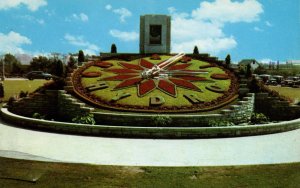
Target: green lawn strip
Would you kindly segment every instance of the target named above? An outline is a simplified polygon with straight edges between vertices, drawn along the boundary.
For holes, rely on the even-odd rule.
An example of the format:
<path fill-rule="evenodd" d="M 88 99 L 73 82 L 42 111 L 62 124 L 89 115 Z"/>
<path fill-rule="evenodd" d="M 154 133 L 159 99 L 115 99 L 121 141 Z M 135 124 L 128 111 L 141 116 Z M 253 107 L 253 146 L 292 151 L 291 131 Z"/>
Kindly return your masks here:
<path fill-rule="evenodd" d="M 46 80 L 32 80 L 34 81 L 26 80 L 4 80 L 4 96 L 3 100 L 6 101 L 12 96 L 18 96 L 21 90 L 22 91 L 26 92 L 28 91 L 29 93 L 34 91 L 39 87 L 43 85 L 43 84 L 47 82 Z"/>
<path fill-rule="evenodd" d="M 0 187 L 90 187 L 163 187 L 188 187 L 186 188 L 195 187 L 297 187 L 300 183 L 300 163 L 273 165 L 230 166 L 220 167 L 136 167 L 114 166 L 93 165 L 83 164 L 53 163 L 19 160 L 14 159 L 0 158 L 0 173 L 2 174 L 8 171 L 14 171 L 18 174 L 25 170 L 39 171 L 41 170 L 45 171 L 41 177 L 34 183 L 14 179 L 0 178 Z"/>
<path fill-rule="evenodd" d="M 269 86 L 269 88 L 275 91 L 280 92 L 278 93 L 284 96 L 289 97 L 295 100 L 296 99 L 300 100 L 300 88 L 285 87 L 275 86 Z"/>

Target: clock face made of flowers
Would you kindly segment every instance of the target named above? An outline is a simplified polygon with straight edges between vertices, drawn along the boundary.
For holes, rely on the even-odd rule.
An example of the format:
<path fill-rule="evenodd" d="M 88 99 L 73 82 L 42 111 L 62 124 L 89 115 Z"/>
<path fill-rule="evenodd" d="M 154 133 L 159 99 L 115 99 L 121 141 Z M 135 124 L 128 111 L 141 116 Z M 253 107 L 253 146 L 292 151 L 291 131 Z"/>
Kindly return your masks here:
<path fill-rule="evenodd" d="M 159 56 L 155 54 L 150 57 L 141 58 L 130 61 L 118 60 L 114 59 L 102 61 L 101 60 L 89 62 L 73 72 L 72 81 L 75 93 L 80 97 L 99 108 L 114 109 L 125 111 L 164 112 L 183 112 L 206 111 L 218 108 L 225 105 L 233 100 L 237 97 L 237 81 L 234 75 L 227 70 L 215 64 L 206 62 L 181 55 L 173 56 L 165 55 Z"/>

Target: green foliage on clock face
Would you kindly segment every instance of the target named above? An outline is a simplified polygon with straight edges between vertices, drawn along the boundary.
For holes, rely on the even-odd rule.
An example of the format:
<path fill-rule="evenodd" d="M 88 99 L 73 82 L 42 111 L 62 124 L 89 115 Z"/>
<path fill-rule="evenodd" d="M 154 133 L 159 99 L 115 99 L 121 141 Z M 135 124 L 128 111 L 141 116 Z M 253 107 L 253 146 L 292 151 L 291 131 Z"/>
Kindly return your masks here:
<path fill-rule="evenodd" d="M 126 97 L 114 102 L 121 105 L 130 105 L 149 106 L 149 98 L 157 96 L 163 97 L 166 102 L 162 106 L 170 107 L 175 106 L 192 106 L 193 104 L 188 100 L 184 96 L 184 94 L 190 94 L 198 96 L 202 101 L 208 102 L 213 100 L 223 95 L 224 94 L 211 91 L 206 89 L 206 86 L 215 85 L 221 86 L 226 92 L 229 88 L 231 83 L 231 79 L 225 80 L 215 80 L 209 77 L 213 74 L 223 74 L 226 72 L 218 67 L 211 67 L 204 69 L 210 73 L 206 74 L 200 74 L 199 76 L 207 78 L 210 81 L 203 81 L 191 82 L 196 86 L 204 92 L 200 92 L 186 89 L 180 87 L 176 87 L 177 91 L 177 97 L 173 97 L 167 94 L 156 88 L 151 92 L 140 98 L 137 94 L 137 87 L 129 87 L 121 90 L 122 92 L 131 94 L 130 97 Z M 123 81 L 105 81 L 109 87 L 105 89 L 93 91 L 91 93 L 98 96 L 107 101 L 109 101 L 116 96 L 118 91 L 114 90 L 115 87 Z M 109 72 L 105 71 L 105 68 L 95 67 L 97 66 L 92 66 L 88 68 L 83 72 L 101 72 L 101 76 L 96 78 L 82 78 L 81 82 L 83 86 L 87 86 L 98 82 L 98 80 L 108 77 L 115 76 L 116 74 Z M 199 66 L 209 65 L 209 63 L 199 60 L 193 59 L 189 62 L 190 66 L 185 70 L 199 70 Z M 146 60 L 154 64 L 156 64 L 171 57 L 169 56 L 160 56 L 162 60 L 153 60 L 149 57 L 143 58 Z M 114 66 L 109 68 L 124 68 L 117 63 L 121 62 L 125 62 L 126 61 L 114 60 L 109 60 L 105 62 L 110 62 L 114 64 Z M 138 65 L 140 60 L 141 59 L 137 59 L 126 63 Z"/>

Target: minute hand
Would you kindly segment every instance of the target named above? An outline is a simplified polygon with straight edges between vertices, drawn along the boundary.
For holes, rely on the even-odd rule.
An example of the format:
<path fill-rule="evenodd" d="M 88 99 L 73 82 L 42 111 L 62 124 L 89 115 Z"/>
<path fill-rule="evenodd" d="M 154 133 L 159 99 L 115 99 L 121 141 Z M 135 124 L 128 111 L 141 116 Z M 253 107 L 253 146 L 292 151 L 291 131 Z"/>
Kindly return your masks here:
<path fill-rule="evenodd" d="M 206 74 L 210 73 L 208 71 L 190 70 L 191 71 L 187 70 L 165 70 L 161 71 L 161 73 L 171 75 L 195 75 L 202 74 Z"/>
<path fill-rule="evenodd" d="M 184 53 L 180 53 L 176 55 L 177 56 L 172 57 L 166 61 L 159 65 L 158 64 L 159 69 L 164 69 L 170 66 L 175 63 L 185 55 Z"/>

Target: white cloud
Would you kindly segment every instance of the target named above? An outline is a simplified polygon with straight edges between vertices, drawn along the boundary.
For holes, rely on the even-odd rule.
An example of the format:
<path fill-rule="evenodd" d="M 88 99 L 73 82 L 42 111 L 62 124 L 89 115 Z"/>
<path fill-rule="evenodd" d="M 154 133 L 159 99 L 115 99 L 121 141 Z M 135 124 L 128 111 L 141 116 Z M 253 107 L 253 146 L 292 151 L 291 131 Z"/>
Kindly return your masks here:
<path fill-rule="evenodd" d="M 85 39 L 81 36 L 74 36 L 69 34 L 65 34 L 64 39 L 70 44 L 75 46 L 84 48 L 83 51 L 87 54 L 94 55 L 99 53 L 100 48 L 96 45 L 84 40 Z"/>
<path fill-rule="evenodd" d="M 11 31 L 6 35 L 2 33 L 0 33 L 0 53 L 10 53 L 14 54 L 19 53 L 24 53 L 24 50 L 20 47 L 23 45 L 30 44 L 32 43 L 30 39 L 25 36 L 22 36 L 21 34 Z"/>
<path fill-rule="evenodd" d="M 109 4 L 105 6 L 106 11 L 107 10 L 111 10 L 112 8 L 113 7 Z"/>
<path fill-rule="evenodd" d="M 231 49 L 235 47 L 236 47 L 237 43 L 233 37 L 225 37 L 221 38 L 208 38 L 192 40 L 185 42 L 178 43 L 174 42 L 173 41 L 172 47 L 172 51 L 175 52 L 191 52 L 193 49 L 195 45 L 197 45 L 200 52 L 201 53 L 208 53 L 217 54 L 222 51 Z"/>
<path fill-rule="evenodd" d="M 171 13 L 172 17 L 172 18 L 176 19 L 177 18 L 185 18 L 189 17 L 189 14 L 184 12 L 181 13 L 177 12 L 176 8 L 174 7 L 168 7 L 168 11 L 170 15 Z"/>
<path fill-rule="evenodd" d="M 171 26 L 172 34 L 172 52 L 177 52 L 181 51 L 186 52 L 191 52 L 194 46 L 197 45 L 200 51 L 207 53 L 218 53 L 222 51 L 226 51 L 236 47 L 238 43 L 233 36 L 227 36 L 223 31 L 224 26 L 226 23 L 247 22 L 253 22 L 259 19 L 259 14 L 263 13 L 262 5 L 255 0 L 245 0 L 241 2 L 233 2 L 229 0 L 217 0 L 213 2 L 209 2 L 205 1 L 201 3 L 199 8 L 192 10 L 190 14 L 183 12 L 177 12 L 174 7 L 169 7 L 168 10 L 172 16 L 172 22 Z"/>
<path fill-rule="evenodd" d="M 86 22 L 90 19 L 89 18 L 86 14 L 82 13 L 78 14 L 73 14 L 72 17 L 73 19 L 83 21 L 81 22 Z M 69 18 L 68 20 L 70 21 Z"/>
<path fill-rule="evenodd" d="M 1 9 L 6 10 L 12 8 L 19 7 L 17 6 L 23 5 L 27 6 L 28 9 L 32 11 L 35 11 L 39 9 L 40 7 L 48 5 L 46 0 L 1 0 L 0 3 L 0 11 Z"/>
<path fill-rule="evenodd" d="M 112 9 L 112 6 L 108 4 L 108 5 L 105 6 L 105 9 L 111 11 L 116 14 L 120 16 L 120 21 L 124 23 L 125 21 L 126 23 L 126 18 L 131 17 L 132 15 L 132 14 L 128 9 L 123 7 L 123 8 L 116 9 Z"/>
<path fill-rule="evenodd" d="M 200 3 L 200 7 L 195 10 L 192 11 L 192 17 L 197 20 L 206 20 L 214 22 L 223 23 L 228 22 L 232 23 L 241 22 L 251 22 L 259 20 L 259 15 L 263 12 L 263 8 L 261 4 L 256 0 L 245 0 L 241 2 L 228 0 L 217 0 L 213 2 L 209 2 L 205 1 Z"/>
<path fill-rule="evenodd" d="M 264 30 L 256 26 L 257 27 L 252 28 L 256 31 L 259 32 L 263 32 Z"/>
<path fill-rule="evenodd" d="M 269 64 L 271 62 L 275 62 L 275 61 L 269 58 L 265 58 L 258 61 L 259 62 L 265 64 Z"/>
<path fill-rule="evenodd" d="M 266 26 L 270 27 L 274 26 L 268 21 L 265 22 Z"/>
<path fill-rule="evenodd" d="M 27 20 L 31 22 L 37 23 L 41 25 L 45 24 L 45 23 L 44 19 L 40 19 L 33 17 L 35 16 L 27 15 L 23 15 L 25 16 L 21 16 L 21 18 Z"/>
<path fill-rule="evenodd" d="M 176 8 L 174 7 L 168 7 L 168 11 L 171 15 L 172 14 L 176 12 Z"/>
<path fill-rule="evenodd" d="M 131 32 L 126 32 L 117 30 L 113 29 L 115 30 L 110 30 L 110 35 L 123 41 L 134 41 L 138 39 L 139 35 L 138 33 L 133 31 Z"/>
<path fill-rule="evenodd" d="M 114 9 L 113 12 L 120 15 L 120 20 L 121 22 L 125 22 L 125 19 L 128 17 L 132 16 L 132 14 L 128 9 L 124 8 L 119 8 L 121 9 Z"/>

